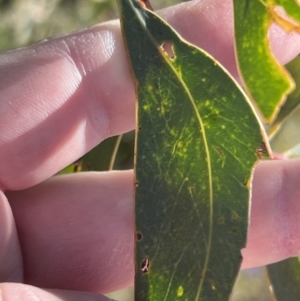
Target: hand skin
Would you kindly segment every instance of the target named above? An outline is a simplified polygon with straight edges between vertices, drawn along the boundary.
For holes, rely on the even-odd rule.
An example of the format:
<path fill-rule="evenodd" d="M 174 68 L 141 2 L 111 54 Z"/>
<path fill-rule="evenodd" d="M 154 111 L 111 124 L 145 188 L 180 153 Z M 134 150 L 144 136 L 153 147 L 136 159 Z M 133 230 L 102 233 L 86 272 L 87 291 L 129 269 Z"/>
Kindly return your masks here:
<path fill-rule="evenodd" d="M 26 300 L 35 295 L 42 300 L 109 300 L 101 294 L 132 285 L 134 277 L 133 252 L 133 171 L 96 172 L 50 177 L 55 173 L 87 152 L 105 138 L 132 130 L 135 125 L 135 99 L 133 83 L 129 69 L 118 22 L 112 21 L 97 26 L 0 55 L 0 190 L 0 282 L 0 301 Z M 248 268 L 266 264 L 300 254 L 299 221 L 300 206 L 299 195 L 300 160 L 273 161 L 259 162 L 254 173 L 251 216 L 247 247 L 241 251 L 244 257 L 242 268 Z M 205 49 L 218 59 L 238 79 L 234 56 L 231 0 L 203 0 L 189 2 L 166 9 L 160 13 L 189 41 Z M 273 51 L 282 64 L 286 63 L 300 52 L 300 37 L 295 34 L 286 34 L 274 25 L 269 35 Z"/>

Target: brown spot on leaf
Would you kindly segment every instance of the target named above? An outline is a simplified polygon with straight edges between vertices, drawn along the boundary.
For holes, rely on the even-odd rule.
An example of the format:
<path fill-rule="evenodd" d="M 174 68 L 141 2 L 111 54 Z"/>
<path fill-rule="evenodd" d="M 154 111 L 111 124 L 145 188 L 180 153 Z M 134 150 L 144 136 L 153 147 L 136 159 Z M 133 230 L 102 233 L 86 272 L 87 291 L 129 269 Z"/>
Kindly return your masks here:
<path fill-rule="evenodd" d="M 235 228 L 232 228 L 231 231 L 234 235 L 235 234 L 239 231 Z"/>
<path fill-rule="evenodd" d="M 256 152 L 258 159 L 261 159 L 263 155 L 263 154 L 267 153 L 267 149 L 265 143 L 266 142 L 261 142 L 260 146 L 256 148 Z"/>

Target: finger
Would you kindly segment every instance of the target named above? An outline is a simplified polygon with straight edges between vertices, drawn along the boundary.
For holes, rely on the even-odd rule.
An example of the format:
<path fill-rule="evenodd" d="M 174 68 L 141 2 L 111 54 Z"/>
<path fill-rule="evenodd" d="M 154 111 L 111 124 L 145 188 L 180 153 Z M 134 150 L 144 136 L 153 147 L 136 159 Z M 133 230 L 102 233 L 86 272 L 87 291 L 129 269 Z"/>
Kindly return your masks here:
<path fill-rule="evenodd" d="M 0 72 L 2 80 L 0 84 L 0 110 L 1 114 L 0 127 L 5 130 L 0 132 L 0 162 L 2 166 L 0 172 L 0 188 L 5 189 L 21 189 L 32 185 L 43 180 L 85 153 L 92 147 L 107 137 L 133 128 L 134 120 L 134 90 L 127 63 L 118 24 L 114 23 L 95 27 L 69 36 L 40 43 L 27 48 L 1 55 L 0 59 L 3 63 Z"/>
<path fill-rule="evenodd" d="M 67 289 L 76 289 L 104 292 L 117 289 L 133 284 L 134 267 L 133 262 L 133 198 L 132 171 L 124 172 L 79 174 L 57 177 L 28 190 L 24 194 L 20 192 L 8 193 L 16 219 L 23 252 L 25 270 L 25 279 L 29 283 L 46 287 L 55 287 Z M 243 258 L 242 268 L 248 268 L 264 265 L 300 254 L 300 240 L 298 235 L 300 228 L 299 216 L 300 210 L 298 181 L 300 174 L 300 159 L 289 161 L 269 161 L 261 162 L 257 165 L 254 176 L 253 187 L 252 205 L 247 246 L 242 252 Z"/>
<path fill-rule="evenodd" d="M 134 243 L 133 218 L 133 174 L 131 170 L 122 172 L 82 173 L 55 177 L 32 188 L 21 192 L 7 193 L 14 214 L 23 255 L 25 282 L 39 287 L 89 291 L 104 293 L 117 290 L 133 284 L 134 273 L 133 254 Z"/>
<path fill-rule="evenodd" d="M 15 224 L 11 209 L 4 194 L 0 191 L 0 268 L 0 283 L 4 281 L 15 281 L 17 282 L 22 281 L 23 275 L 22 261 L 22 257 Z M 0 301 L 1 299 L 1 293 L 0 295 Z"/>
<path fill-rule="evenodd" d="M 55 301 L 114 301 L 106 297 L 93 293 L 84 292 L 76 291 L 54 290 L 46 290 L 38 288 L 33 286 L 21 284 L 13 283 L 2 283 L 0 286 L 0 296 L 1 300 L 6 301 L 25 301 L 32 300 Z"/>
<path fill-rule="evenodd" d="M 0 131 L 0 189 L 23 189 L 42 181 L 85 153 L 105 138 L 134 129 L 135 103 L 134 88 L 125 52 L 118 22 L 114 21 L 96 26 L 79 32 L 46 41 L 21 49 L 0 55 L 0 75 L 2 79 L 0 85 L 0 127 L 6 131 Z M 165 10 L 160 13 L 188 40 L 210 52 L 237 76 L 234 57 L 232 9 L 231 0 L 204 0 L 188 2 Z M 292 59 L 300 50 L 299 36 L 294 34 L 287 35 L 276 27 L 271 32 L 270 37 L 279 58 L 283 62 Z"/>
<path fill-rule="evenodd" d="M 246 247 L 242 252 L 244 259 L 242 267 L 247 268 L 264 265 L 285 259 L 292 256 L 299 256 L 300 252 L 300 240 L 299 236 L 300 226 L 299 216 L 300 212 L 300 190 L 299 186 L 300 170 L 300 160 L 267 161 L 260 162 L 255 170 L 253 184 L 253 193 L 249 233 Z"/>

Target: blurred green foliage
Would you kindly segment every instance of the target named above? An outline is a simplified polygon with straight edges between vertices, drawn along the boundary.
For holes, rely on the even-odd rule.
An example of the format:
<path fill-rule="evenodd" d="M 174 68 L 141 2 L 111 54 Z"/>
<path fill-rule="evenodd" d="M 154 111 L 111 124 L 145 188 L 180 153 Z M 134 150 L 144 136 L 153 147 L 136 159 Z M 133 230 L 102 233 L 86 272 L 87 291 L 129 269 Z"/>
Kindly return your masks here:
<path fill-rule="evenodd" d="M 93 0 L 84 1 L 78 0 L 10 0 L 1 1 L 0 8 L 0 17 L 1 21 L 0 28 L 0 51 L 27 45 L 33 42 L 46 38 L 60 34 L 76 30 L 83 27 L 89 26 L 100 21 L 109 19 L 117 13 L 112 0 L 99 1 Z"/>
<path fill-rule="evenodd" d="M 112 19 L 117 18 L 117 6 L 115 0 L 0 0 L 0 51 L 7 50 L 27 45 L 33 42 L 86 27 L 101 22 Z M 180 0 L 152 0 L 153 7 L 157 9 L 181 2 Z"/>

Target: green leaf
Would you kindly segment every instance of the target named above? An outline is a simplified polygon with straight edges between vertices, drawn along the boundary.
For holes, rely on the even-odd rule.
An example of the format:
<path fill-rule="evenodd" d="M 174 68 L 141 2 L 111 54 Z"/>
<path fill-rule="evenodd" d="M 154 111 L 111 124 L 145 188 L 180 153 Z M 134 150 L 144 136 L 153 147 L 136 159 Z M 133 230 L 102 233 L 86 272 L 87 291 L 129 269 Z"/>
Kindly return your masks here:
<path fill-rule="evenodd" d="M 269 131 L 271 135 L 275 133 L 279 128 L 280 126 L 291 113 L 300 105 L 300 57 L 298 56 L 293 60 L 285 66 L 293 78 L 294 81 L 296 86 L 294 90 L 291 94 L 289 94 L 285 103 L 280 109 L 280 111 L 277 117 L 271 125 Z"/>
<path fill-rule="evenodd" d="M 75 162 L 65 168 L 59 172 L 60 174 L 69 173 L 79 172 L 84 171 L 106 171 L 114 168 L 109 168 L 113 160 L 113 167 L 120 170 L 132 168 L 133 164 L 133 153 L 134 145 L 133 147 L 134 133 L 130 132 L 121 136 L 123 137 L 122 142 L 118 141 L 118 146 L 116 143 L 120 136 L 111 137 L 105 140 L 99 144 Z"/>
<path fill-rule="evenodd" d="M 218 62 L 206 53 L 185 41 L 166 23 L 153 13 L 140 6 L 140 1 L 132 0 L 120 0 L 119 4 L 122 29 L 134 78 L 138 100 L 135 179 L 136 183 L 136 262 L 135 295 L 136 301 L 195 301 L 200 300 L 215 301 L 228 299 L 241 263 L 240 249 L 245 246 L 248 221 L 248 204 L 252 169 L 259 156 L 266 155 L 261 128 L 251 106 L 242 91 Z"/>
<path fill-rule="evenodd" d="M 281 16 L 275 8 L 275 4 L 283 7 L 290 16 L 294 17 L 294 21 L 300 21 L 300 10 L 299 3 L 295 0 L 234 0 L 235 35 L 236 43 L 236 50 L 238 59 L 238 63 L 241 75 L 246 85 L 245 87 L 248 93 L 257 105 L 266 123 L 270 123 L 275 117 L 278 112 L 279 107 L 283 104 L 287 94 L 293 90 L 294 86 L 293 80 L 281 65 L 276 60 L 271 53 L 267 37 L 268 30 L 273 20 L 287 31 L 295 30 L 300 31 L 299 24 L 286 19 Z"/>
<path fill-rule="evenodd" d="M 280 262 L 272 264 L 267 266 L 267 269 L 271 285 L 272 285 L 272 292 L 276 301 L 300 300 L 300 260 L 299 256 L 294 258 L 290 258 Z"/>
<path fill-rule="evenodd" d="M 293 77 L 296 84 L 296 88 L 288 97 L 286 102 L 281 109 L 277 117 L 273 123 L 269 126 L 268 132 L 271 145 L 274 152 L 283 154 L 288 158 L 300 158 L 300 138 L 299 134 L 300 120 L 300 57 L 298 57 L 285 66 Z"/>
<path fill-rule="evenodd" d="M 98 145 L 82 157 L 82 171 L 104 171 L 109 170 L 110 165 L 118 136 L 114 136 L 116 137 L 111 137 L 105 140 Z M 132 167 L 133 147 L 133 141 L 126 141 L 128 142 L 121 143 L 117 150 L 117 156 L 115 160 L 117 164 L 115 164 L 118 169 L 124 169 Z"/>

